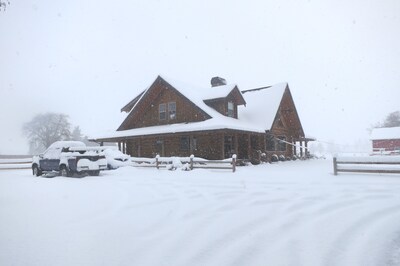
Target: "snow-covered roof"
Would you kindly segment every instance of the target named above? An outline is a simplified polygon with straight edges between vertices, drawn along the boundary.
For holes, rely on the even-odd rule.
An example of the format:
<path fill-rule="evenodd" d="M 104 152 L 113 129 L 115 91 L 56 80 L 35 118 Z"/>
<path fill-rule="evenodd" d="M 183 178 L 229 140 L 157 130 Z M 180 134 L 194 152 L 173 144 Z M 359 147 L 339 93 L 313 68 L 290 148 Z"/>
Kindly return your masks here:
<path fill-rule="evenodd" d="M 371 136 L 371 140 L 376 140 L 395 139 L 400 139 L 400 127 L 392 127 L 390 128 L 374 128 L 372 131 Z"/>
<path fill-rule="evenodd" d="M 205 100 L 221 98 L 228 96 L 231 91 L 238 85 L 234 84 L 230 84 L 213 87 L 199 87 L 176 80 L 169 77 L 159 76 L 180 92 L 186 96 L 190 96 L 189 99 L 195 98 L 201 100 L 201 101 Z"/>
<path fill-rule="evenodd" d="M 211 130 L 227 129 L 263 133 L 267 130 L 270 130 L 275 117 L 287 83 L 278 84 L 261 90 L 248 91 L 242 95 L 246 102 L 246 107 L 239 105 L 238 115 L 238 119 L 225 116 L 220 113 L 211 107 L 204 103 L 204 99 L 213 99 L 227 96 L 237 85 L 228 85 L 206 88 L 199 88 L 195 86 L 171 79 L 159 76 L 163 79 L 196 105 L 198 107 L 210 116 L 210 119 L 198 122 L 180 123 L 147 127 L 116 131 L 96 137 L 96 139 L 103 139 L 129 137 L 147 135 L 165 134 L 183 132 L 191 132 Z M 135 105 L 141 100 L 139 99 Z"/>
<path fill-rule="evenodd" d="M 164 125 L 138 128 L 131 129 L 112 132 L 96 137 L 96 139 L 120 138 L 125 137 L 130 137 L 147 135 L 168 134 L 175 133 L 192 132 L 201 131 L 216 130 L 227 129 L 245 131 L 263 133 L 265 132 L 265 129 L 261 128 L 233 118 L 226 117 L 222 116 L 217 118 L 212 118 L 204 121 L 187 123 L 180 123 Z"/>
<path fill-rule="evenodd" d="M 281 83 L 272 86 L 256 90 L 249 90 L 244 92 L 243 96 L 246 102 L 246 106 L 239 106 L 238 113 L 239 119 L 246 121 L 251 124 L 264 128 L 265 130 L 269 130 L 272 126 L 285 90 L 287 83 Z"/>

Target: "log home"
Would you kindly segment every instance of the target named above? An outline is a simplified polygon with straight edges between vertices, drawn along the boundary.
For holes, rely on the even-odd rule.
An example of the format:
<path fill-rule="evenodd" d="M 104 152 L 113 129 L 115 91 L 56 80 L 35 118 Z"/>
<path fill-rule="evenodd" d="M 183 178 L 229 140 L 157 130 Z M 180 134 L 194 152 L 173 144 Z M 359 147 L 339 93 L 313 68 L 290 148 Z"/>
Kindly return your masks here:
<path fill-rule="evenodd" d="M 235 154 L 241 159 L 259 160 L 261 155 L 265 153 L 268 158 L 273 154 L 282 155 L 289 157 L 296 153 L 294 146 L 290 144 L 307 142 L 288 84 L 283 83 L 272 86 L 249 90 L 241 91 L 237 85 L 227 85 L 224 79 L 216 77 L 211 80 L 212 87 L 206 88 L 198 88 L 158 76 L 153 83 L 122 108 L 120 112 L 126 112 L 127 116 L 117 130 L 112 134 L 94 139 L 98 142 L 118 142 L 120 149 L 124 152 L 135 157 L 153 157 L 158 154 L 162 156 L 188 156 L 193 155 L 209 159 L 221 159 L 228 158 Z"/>

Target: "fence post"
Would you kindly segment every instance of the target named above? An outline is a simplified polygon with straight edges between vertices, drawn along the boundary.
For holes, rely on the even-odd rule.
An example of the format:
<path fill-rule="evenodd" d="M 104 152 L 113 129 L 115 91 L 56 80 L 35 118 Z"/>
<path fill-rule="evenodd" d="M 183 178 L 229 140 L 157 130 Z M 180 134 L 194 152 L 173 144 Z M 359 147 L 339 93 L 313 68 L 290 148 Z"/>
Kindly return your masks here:
<path fill-rule="evenodd" d="M 333 159 L 333 165 L 334 175 L 337 175 L 337 159 L 335 156 Z"/>
<path fill-rule="evenodd" d="M 160 157 L 157 153 L 156 158 L 156 168 L 159 169 L 159 159 Z"/>
<path fill-rule="evenodd" d="M 232 169 L 234 173 L 236 170 L 236 160 L 237 156 L 238 155 L 234 154 L 232 156 Z"/>
<path fill-rule="evenodd" d="M 190 157 L 190 170 L 193 170 L 193 161 L 194 157 L 193 153 Z"/>

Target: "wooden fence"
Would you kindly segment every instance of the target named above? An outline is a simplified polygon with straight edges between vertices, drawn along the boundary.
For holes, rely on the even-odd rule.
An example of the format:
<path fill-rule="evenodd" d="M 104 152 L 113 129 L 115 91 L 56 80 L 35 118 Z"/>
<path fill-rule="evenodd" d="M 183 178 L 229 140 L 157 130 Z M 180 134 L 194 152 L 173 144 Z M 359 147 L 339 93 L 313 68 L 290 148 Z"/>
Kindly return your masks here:
<path fill-rule="evenodd" d="M 10 158 L 6 158 L 6 156 L 2 156 L 2 158 L 0 158 L 0 170 L 4 170 L 21 169 L 30 169 L 31 167 L 32 161 L 32 157 L 26 158 L 22 158 L 15 156 L 10 156 Z"/>
<path fill-rule="evenodd" d="M 390 174 L 400 174 L 400 156 L 370 156 L 366 157 L 333 157 L 333 165 L 334 175 L 336 175 L 340 172 L 361 173 L 367 173 Z"/>
<path fill-rule="evenodd" d="M 170 169 L 174 168 L 175 162 L 178 161 L 185 166 L 187 164 L 189 169 L 192 170 L 196 168 L 199 169 L 226 169 L 231 170 L 235 173 L 237 164 L 236 155 L 233 155 L 231 159 L 221 160 L 208 160 L 199 158 L 195 158 L 192 154 L 192 156 L 185 158 L 163 157 L 157 156 L 154 158 L 131 158 L 132 166 L 137 167 L 154 167 L 158 169 L 163 168 Z M 32 164 L 32 158 L 5 158 L 0 160 L 0 170 L 25 169 L 30 169 Z"/>
<path fill-rule="evenodd" d="M 131 158 L 131 162 L 135 163 L 131 166 L 138 167 L 154 167 L 158 169 L 163 168 L 170 169 L 174 168 L 175 161 L 179 161 L 183 165 L 187 164 L 188 169 L 192 170 L 196 168 L 199 169 L 225 169 L 232 170 L 232 172 L 235 172 L 237 163 L 236 159 L 236 155 L 233 155 L 231 159 L 221 160 L 208 160 L 197 158 L 197 159 L 192 155 L 187 158 L 183 158 L 163 157 L 157 156 L 154 158 Z"/>

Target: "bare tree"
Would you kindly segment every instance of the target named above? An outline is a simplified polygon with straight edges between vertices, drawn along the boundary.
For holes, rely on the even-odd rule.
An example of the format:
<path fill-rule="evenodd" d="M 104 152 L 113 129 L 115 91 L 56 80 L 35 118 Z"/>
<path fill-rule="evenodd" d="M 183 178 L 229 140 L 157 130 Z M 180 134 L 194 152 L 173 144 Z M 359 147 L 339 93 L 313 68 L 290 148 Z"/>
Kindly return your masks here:
<path fill-rule="evenodd" d="M 400 125 L 400 111 L 395 111 L 397 112 L 393 112 L 389 114 L 388 114 L 382 125 L 382 127 L 399 127 Z"/>
<path fill-rule="evenodd" d="M 68 120 L 68 116 L 64 114 L 52 113 L 47 113 L 43 114 L 36 115 L 30 122 L 24 124 L 23 128 L 23 132 L 28 138 L 30 146 L 30 153 L 39 153 L 43 151 L 54 142 L 60 140 L 67 140 L 71 138 L 71 134 L 70 129 L 71 126 Z"/>
<path fill-rule="evenodd" d="M 10 1 L 6 1 L 0 0 L 0 11 L 5 11 L 8 4 L 9 5 L 10 5 Z"/>
<path fill-rule="evenodd" d="M 400 111 L 396 111 L 387 115 L 383 122 L 379 122 L 374 124 L 369 128 L 366 130 L 368 130 L 370 134 L 374 128 L 378 128 L 393 127 L 400 127 Z"/>

